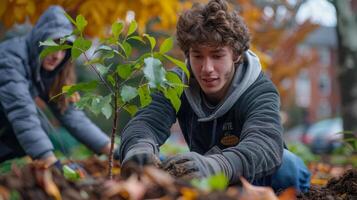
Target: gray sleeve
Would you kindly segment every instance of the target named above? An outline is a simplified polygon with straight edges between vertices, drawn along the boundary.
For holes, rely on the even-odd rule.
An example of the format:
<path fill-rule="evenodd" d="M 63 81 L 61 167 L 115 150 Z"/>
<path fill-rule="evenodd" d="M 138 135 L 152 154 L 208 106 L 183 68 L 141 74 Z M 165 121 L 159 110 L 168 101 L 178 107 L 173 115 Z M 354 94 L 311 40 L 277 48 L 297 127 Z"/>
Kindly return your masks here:
<path fill-rule="evenodd" d="M 164 97 L 161 93 L 156 93 L 152 95 L 152 102 L 147 106 L 139 111 L 138 112 L 135 117 L 130 120 L 126 126 L 121 134 L 121 142 L 119 152 L 119 156 L 121 161 L 124 159 L 126 154 L 130 147 L 138 143 L 145 143 L 150 144 L 153 148 L 148 150 L 156 154 L 158 151 L 158 147 L 162 145 L 166 140 L 169 137 L 171 125 L 176 121 L 176 115 L 175 110 L 169 100 Z"/>
<path fill-rule="evenodd" d="M 0 102 L 4 113 L 11 124 L 15 134 L 20 144 L 27 154 L 34 159 L 41 158 L 42 156 L 52 154 L 53 146 L 45 131 L 42 129 L 40 120 L 37 113 L 36 106 L 29 91 L 29 81 L 18 71 L 14 68 L 15 63 L 11 64 L 2 62 L 0 69 Z"/>
<path fill-rule="evenodd" d="M 53 102 L 52 104 L 49 105 L 54 114 L 59 120 L 64 127 L 67 128 L 71 135 L 72 135 L 78 140 L 89 148 L 96 153 L 99 154 L 101 149 L 110 142 L 109 137 L 86 116 L 84 112 L 76 108 L 71 103 L 63 114 L 62 114 Z"/>
<path fill-rule="evenodd" d="M 240 116 L 245 119 L 241 134 L 240 142 L 237 146 L 225 149 L 223 153 L 233 168 L 233 182 L 238 180 L 239 176 L 243 176 L 250 181 L 273 173 L 281 166 L 283 150 L 282 127 L 279 114 L 280 104 L 279 96 L 276 90 L 264 91 L 260 90 L 249 94 L 245 97 L 240 110 L 244 113 Z"/>

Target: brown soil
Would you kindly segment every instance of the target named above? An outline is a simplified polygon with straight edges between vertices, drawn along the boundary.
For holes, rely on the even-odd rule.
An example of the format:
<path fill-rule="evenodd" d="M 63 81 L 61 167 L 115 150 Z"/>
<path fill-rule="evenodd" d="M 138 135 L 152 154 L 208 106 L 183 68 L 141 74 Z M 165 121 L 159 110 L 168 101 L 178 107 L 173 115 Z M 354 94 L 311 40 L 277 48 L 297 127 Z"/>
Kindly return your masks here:
<path fill-rule="evenodd" d="M 238 187 L 231 187 L 225 192 L 214 192 L 208 193 L 194 188 L 185 181 L 175 178 L 159 169 L 154 167 L 149 168 L 138 168 L 133 165 L 130 177 L 125 180 L 116 173 L 113 181 L 107 181 L 107 162 L 99 160 L 95 158 L 79 161 L 79 162 L 87 172 L 87 176 L 79 181 L 69 181 L 65 179 L 57 169 L 46 169 L 42 166 L 36 163 L 27 165 L 20 169 L 14 166 L 11 172 L 0 177 L 0 199 L 8 200 L 9 199 L 40 200 L 55 199 L 56 195 L 63 199 L 78 200 L 85 199 L 89 200 L 102 199 L 145 199 L 149 198 L 172 199 L 237 199 L 239 190 Z M 323 187 L 312 187 L 308 193 L 298 196 L 297 199 L 333 199 L 342 200 L 357 199 L 357 169 L 347 170 L 340 178 L 330 179 L 328 183 Z M 180 173 L 180 169 L 173 168 L 170 173 Z M 19 198 L 13 198 L 15 192 Z M 118 171 L 120 166 L 115 166 Z"/>
<path fill-rule="evenodd" d="M 357 200 L 357 169 L 351 169 L 347 171 L 339 178 L 334 178 L 330 179 L 326 185 L 327 186 L 319 187 L 313 186 L 308 193 L 298 196 L 298 199 L 304 200 L 306 199 L 327 200 L 325 199 L 332 200 Z"/>

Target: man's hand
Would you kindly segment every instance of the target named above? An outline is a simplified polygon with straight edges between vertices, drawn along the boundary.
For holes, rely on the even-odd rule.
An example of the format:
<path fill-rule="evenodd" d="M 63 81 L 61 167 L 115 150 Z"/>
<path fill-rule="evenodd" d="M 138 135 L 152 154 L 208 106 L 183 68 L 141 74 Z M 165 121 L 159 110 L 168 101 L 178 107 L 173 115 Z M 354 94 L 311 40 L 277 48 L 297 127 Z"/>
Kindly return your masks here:
<path fill-rule="evenodd" d="M 205 156 L 199 154 L 195 152 L 188 152 L 186 153 L 180 154 L 169 158 L 163 162 L 163 169 L 167 171 L 172 175 L 178 177 L 188 180 L 195 178 L 203 178 L 222 172 L 230 179 L 231 171 L 226 169 L 226 164 L 222 157 L 224 157 L 220 154 L 217 154 Z"/>
<path fill-rule="evenodd" d="M 133 145 L 130 149 L 126 154 L 121 164 L 122 175 L 123 177 L 127 177 L 131 174 L 137 170 L 140 170 L 142 166 L 149 165 L 159 166 L 161 162 L 160 161 L 157 155 L 155 155 L 153 148 L 151 144 L 143 143 Z M 117 154 L 119 154 L 118 151 Z"/>
<path fill-rule="evenodd" d="M 148 165 L 152 165 L 159 166 L 157 165 L 161 162 L 160 161 L 156 155 L 152 153 L 145 151 L 135 151 L 137 152 L 133 152 L 133 154 L 129 156 L 125 157 L 125 158 L 122 163 L 122 165 L 125 165 L 127 163 L 133 163 L 140 166 Z"/>

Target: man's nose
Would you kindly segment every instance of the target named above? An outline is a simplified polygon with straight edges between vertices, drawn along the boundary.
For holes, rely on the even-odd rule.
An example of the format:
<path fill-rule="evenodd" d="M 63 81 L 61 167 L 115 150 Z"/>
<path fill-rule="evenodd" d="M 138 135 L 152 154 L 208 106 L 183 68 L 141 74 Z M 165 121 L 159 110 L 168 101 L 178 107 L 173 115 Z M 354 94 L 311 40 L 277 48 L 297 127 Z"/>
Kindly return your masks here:
<path fill-rule="evenodd" d="M 202 66 L 202 71 L 207 72 L 205 73 L 212 72 L 214 69 L 214 65 L 212 61 L 213 60 L 209 58 L 205 58 L 203 63 Z"/>

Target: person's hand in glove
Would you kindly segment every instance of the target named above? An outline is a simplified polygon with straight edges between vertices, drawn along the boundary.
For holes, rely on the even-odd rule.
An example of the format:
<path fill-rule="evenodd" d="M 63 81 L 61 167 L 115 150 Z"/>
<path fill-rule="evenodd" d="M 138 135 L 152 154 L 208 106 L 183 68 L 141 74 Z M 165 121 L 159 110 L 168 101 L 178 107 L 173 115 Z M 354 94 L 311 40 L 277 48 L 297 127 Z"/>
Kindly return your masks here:
<path fill-rule="evenodd" d="M 195 178 L 203 178 L 222 172 L 230 179 L 232 174 L 232 169 L 229 164 L 225 157 L 221 154 L 216 154 L 203 156 L 195 152 L 189 152 L 181 154 L 169 158 L 163 162 L 163 169 L 171 174 L 171 175 L 188 180 Z"/>
<path fill-rule="evenodd" d="M 129 175 L 137 170 L 140 170 L 142 166 L 149 165 L 159 166 L 160 165 L 160 161 L 157 155 L 156 155 L 152 145 L 148 143 L 139 143 L 130 147 L 130 150 L 128 150 L 122 162 L 121 163 L 121 173 L 123 177 L 128 177 Z"/>

